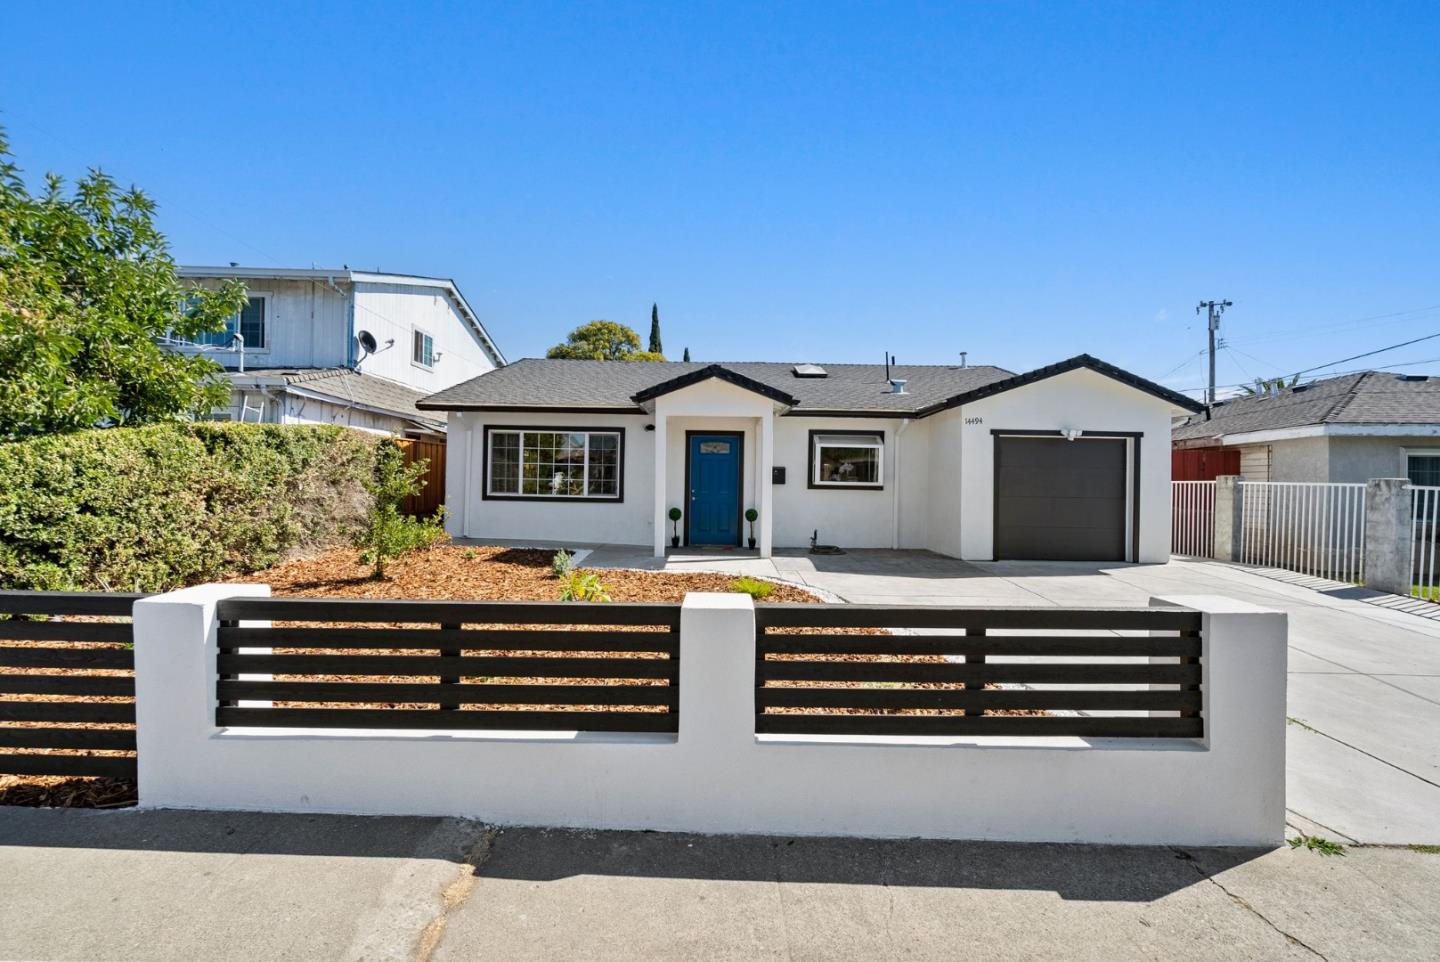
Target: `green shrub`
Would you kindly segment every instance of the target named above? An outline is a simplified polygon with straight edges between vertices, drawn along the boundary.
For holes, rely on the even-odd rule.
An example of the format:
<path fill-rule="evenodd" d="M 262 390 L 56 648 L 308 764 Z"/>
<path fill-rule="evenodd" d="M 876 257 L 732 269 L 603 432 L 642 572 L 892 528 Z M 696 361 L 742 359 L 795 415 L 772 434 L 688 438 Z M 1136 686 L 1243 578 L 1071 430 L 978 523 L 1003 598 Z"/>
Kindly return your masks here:
<path fill-rule="evenodd" d="M 386 578 L 386 563 L 418 548 L 428 547 L 448 539 L 442 523 L 443 511 L 434 517 L 418 519 L 407 516 L 401 510 L 405 499 L 419 493 L 427 462 L 406 464 L 400 446 L 388 440 L 379 444 L 376 450 L 374 470 L 364 487 L 373 500 L 366 515 L 366 525 L 356 539 L 356 545 L 362 549 L 360 560 L 373 566 L 372 576 L 377 580 Z"/>
<path fill-rule="evenodd" d="M 567 579 L 572 571 L 574 563 L 574 556 L 562 549 L 554 554 L 551 565 L 552 573 L 557 579 Z"/>
<path fill-rule="evenodd" d="M 69 590 L 97 589 L 158 591 L 265 567 L 290 554 L 347 543 L 361 526 L 370 501 L 362 484 L 374 469 L 376 439 L 340 427 L 171 423 L 142 427 L 93 430 L 0 443 L 0 588 Z"/>
<path fill-rule="evenodd" d="M 610 602 L 611 598 L 606 587 L 601 582 L 597 574 L 591 572 L 571 571 L 567 577 L 566 582 L 559 595 L 559 600 L 564 601 L 591 602 Z"/>
<path fill-rule="evenodd" d="M 732 581 L 729 587 L 730 591 L 749 594 L 755 600 L 762 600 L 768 597 L 774 591 L 776 586 L 772 583 L 756 579 L 746 576 L 742 576 Z"/>

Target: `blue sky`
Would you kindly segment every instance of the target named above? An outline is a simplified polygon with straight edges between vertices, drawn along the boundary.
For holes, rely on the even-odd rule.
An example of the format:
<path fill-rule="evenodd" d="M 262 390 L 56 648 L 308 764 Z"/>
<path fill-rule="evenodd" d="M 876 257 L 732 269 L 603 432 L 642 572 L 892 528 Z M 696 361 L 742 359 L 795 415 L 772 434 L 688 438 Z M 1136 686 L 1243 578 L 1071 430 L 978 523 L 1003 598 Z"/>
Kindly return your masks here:
<path fill-rule="evenodd" d="M 1192 312 L 1200 298 L 1229 298 L 1220 382 L 1297 370 L 1440 330 L 1440 4 L 1092 4 L 722 4 L 318 5 L 303 11 L 255 4 L 9 6 L 0 78 L 0 118 L 26 171 L 75 175 L 94 164 L 151 192 L 181 262 L 372 268 L 454 276 L 510 358 L 537 355 L 582 321 L 605 317 L 646 329 L 651 301 L 659 302 L 668 353 L 688 345 L 696 359 L 879 361 L 888 349 L 906 363 L 969 360 L 1022 370 L 1085 351 L 1182 389 L 1203 384 L 1204 326 Z M 1440 338 L 1334 370 L 1440 358 Z M 1440 359 L 1401 370 L 1440 373 Z"/>

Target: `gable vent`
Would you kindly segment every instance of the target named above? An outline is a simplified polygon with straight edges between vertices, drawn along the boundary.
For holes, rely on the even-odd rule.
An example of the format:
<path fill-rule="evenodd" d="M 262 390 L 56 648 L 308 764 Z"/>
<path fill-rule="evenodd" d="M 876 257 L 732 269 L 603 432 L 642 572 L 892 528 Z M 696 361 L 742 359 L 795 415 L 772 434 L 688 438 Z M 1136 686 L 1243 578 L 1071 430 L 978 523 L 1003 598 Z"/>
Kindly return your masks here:
<path fill-rule="evenodd" d="M 827 372 L 823 367 L 813 364 L 797 364 L 792 369 L 793 375 L 798 378 L 823 378 L 827 377 Z"/>

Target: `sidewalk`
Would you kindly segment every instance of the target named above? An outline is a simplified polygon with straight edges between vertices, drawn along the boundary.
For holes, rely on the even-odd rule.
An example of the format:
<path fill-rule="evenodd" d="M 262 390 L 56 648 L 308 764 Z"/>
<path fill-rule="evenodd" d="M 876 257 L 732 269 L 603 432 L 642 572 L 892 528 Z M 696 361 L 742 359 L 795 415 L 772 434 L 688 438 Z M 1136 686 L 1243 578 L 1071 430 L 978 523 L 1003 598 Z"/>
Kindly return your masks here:
<path fill-rule="evenodd" d="M 87 813 L 0 808 L 0 958 L 146 960 L 435 960 L 760 960 L 1143 959 L 1431 959 L 1440 940 L 1440 856 L 1401 849 L 1353 849 L 1343 857 L 1286 849 L 1269 851 L 701 836 L 617 832 L 501 831 L 463 820 L 156 812 Z"/>

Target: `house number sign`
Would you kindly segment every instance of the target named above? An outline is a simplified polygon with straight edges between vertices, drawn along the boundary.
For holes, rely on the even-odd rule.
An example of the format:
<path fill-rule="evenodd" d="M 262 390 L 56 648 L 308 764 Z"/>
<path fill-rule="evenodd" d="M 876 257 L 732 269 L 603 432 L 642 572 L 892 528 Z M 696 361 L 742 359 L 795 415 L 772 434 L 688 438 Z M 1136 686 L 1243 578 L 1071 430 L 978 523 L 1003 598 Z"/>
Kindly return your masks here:
<path fill-rule="evenodd" d="M 980 425 L 984 423 L 983 418 L 981 417 L 967 417 L 963 420 L 965 425 Z"/>

